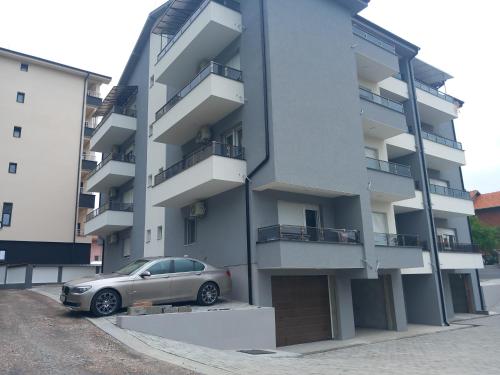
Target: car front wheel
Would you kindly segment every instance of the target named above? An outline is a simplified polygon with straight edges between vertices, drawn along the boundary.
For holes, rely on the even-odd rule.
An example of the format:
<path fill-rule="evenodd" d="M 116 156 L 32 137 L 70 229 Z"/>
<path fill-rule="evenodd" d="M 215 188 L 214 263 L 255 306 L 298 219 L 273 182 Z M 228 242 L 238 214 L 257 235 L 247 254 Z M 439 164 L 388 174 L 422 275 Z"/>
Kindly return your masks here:
<path fill-rule="evenodd" d="M 208 305 L 213 305 L 217 300 L 219 295 L 219 291 L 217 286 L 215 283 L 211 282 L 207 282 L 201 286 L 198 292 L 197 300 L 198 304 L 207 306 Z"/>
<path fill-rule="evenodd" d="M 115 291 L 111 289 L 106 289 L 101 291 L 97 292 L 92 301 L 91 306 L 91 310 L 94 315 L 99 316 L 107 316 L 111 315 L 117 311 L 120 307 L 120 298 L 119 294 Z"/>

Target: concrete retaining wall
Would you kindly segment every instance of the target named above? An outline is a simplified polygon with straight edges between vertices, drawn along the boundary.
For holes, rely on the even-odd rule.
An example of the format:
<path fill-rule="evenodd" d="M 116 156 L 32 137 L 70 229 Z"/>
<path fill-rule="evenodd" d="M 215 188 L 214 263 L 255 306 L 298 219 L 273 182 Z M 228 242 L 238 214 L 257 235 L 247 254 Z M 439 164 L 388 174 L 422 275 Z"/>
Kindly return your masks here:
<path fill-rule="evenodd" d="M 186 313 L 170 313 L 153 315 L 133 316 L 117 316 L 117 325 L 124 329 L 128 329 L 187 343 L 219 349 L 230 349 L 234 350 L 247 349 L 272 349 L 276 348 L 275 327 L 275 317 L 274 308 L 257 308 L 190 312 Z"/>

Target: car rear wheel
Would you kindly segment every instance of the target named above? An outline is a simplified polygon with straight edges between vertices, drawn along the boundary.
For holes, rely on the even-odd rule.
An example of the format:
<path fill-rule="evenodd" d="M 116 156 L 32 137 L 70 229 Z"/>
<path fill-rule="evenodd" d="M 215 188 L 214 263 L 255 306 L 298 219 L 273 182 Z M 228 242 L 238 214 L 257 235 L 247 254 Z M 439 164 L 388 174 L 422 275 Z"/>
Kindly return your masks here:
<path fill-rule="evenodd" d="M 121 303 L 121 299 L 119 294 L 115 291 L 111 289 L 105 289 L 97 292 L 92 301 L 91 306 L 91 310 L 94 315 L 99 316 L 107 316 L 111 315 L 117 311 L 120 307 Z"/>
<path fill-rule="evenodd" d="M 206 306 L 209 305 L 213 305 L 217 300 L 219 296 L 219 291 L 218 287 L 215 283 L 211 282 L 207 282 L 201 286 L 198 292 L 197 301 L 198 304 Z"/>

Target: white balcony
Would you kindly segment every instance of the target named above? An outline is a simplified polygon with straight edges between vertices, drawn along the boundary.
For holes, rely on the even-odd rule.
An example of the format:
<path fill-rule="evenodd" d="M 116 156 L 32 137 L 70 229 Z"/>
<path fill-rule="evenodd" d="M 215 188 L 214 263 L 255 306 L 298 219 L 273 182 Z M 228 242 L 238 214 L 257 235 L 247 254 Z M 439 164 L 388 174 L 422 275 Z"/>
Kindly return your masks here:
<path fill-rule="evenodd" d="M 422 83 L 415 81 L 416 87 L 417 105 L 418 103 L 419 114 L 422 122 L 433 125 L 438 125 L 444 122 L 458 118 L 458 110 L 461 105 L 460 101 L 452 97 L 438 91 Z"/>
<path fill-rule="evenodd" d="M 157 81 L 168 86 L 181 88 L 189 80 L 193 73 L 198 70 L 200 61 L 212 60 L 216 57 L 233 41 L 242 34 L 242 17 L 236 6 L 227 4 L 227 6 L 209 0 L 203 2 L 201 6 L 194 12 L 184 25 L 160 53 L 155 68 L 155 76 Z"/>
<path fill-rule="evenodd" d="M 398 201 L 393 203 L 394 211 L 397 214 L 401 213 L 405 213 L 414 211 L 423 210 L 424 209 L 423 200 L 423 193 L 419 190 L 415 190 L 415 196 L 412 198 Z"/>
<path fill-rule="evenodd" d="M 469 253 L 448 251 L 444 252 L 440 251 L 439 254 L 439 258 L 440 266 L 442 270 L 462 269 L 480 269 L 484 268 L 482 255 L 479 253 Z"/>
<path fill-rule="evenodd" d="M 110 154 L 98 165 L 96 169 L 89 174 L 87 181 L 87 190 L 91 192 L 106 192 L 113 187 L 118 187 L 135 177 L 135 159 L 132 155 Z"/>
<path fill-rule="evenodd" d="M 382 95 L 396 101 L 403 102 L 409 98 L 408 87 L 407 83 L 397 78 L 393 77 L 390 77 L 378 83 L 381 94 Z"/>
<path fill-rule="evenodd" d="M 222 119 L 244 104 L 244 92 L 241 72 L 212 62 L 208 67 L 203 70 L 189 85 L 167 102 L 165 106 L 156 113 L 157 120 L 153 125 L 153 138 L 155 142 L 181 145 L 194 138 L 201 127 L 205 125 L 211 125 Z"/>
<path fill-rule="evenodd" d="M 117 231 L 120 231 L 133 226 L 133 204 L 113 203 L 109 203 L 104 206 L 97 209 L 88 215 L 87 216 L 87 220 L 85 224 L 85 234 L 86 236 L 90 235 L 105 236 Z"/>
<path fill-rule="evenodd" d="M 133 135 L 137 128 L 137 118 L 117 113 L 111 113 L 102 119 L 101 123 L 96 127 L 90 140 L 90 150 L 103 153 L 111 152 L 113 145 L 120 145 Z"/>
<path fill-rule="evenodd" d="M 427 158 L 429 168 L 438 170 L 447 168 L 451 164 L 455 164 L 459 166 L 463 166 L 466 164 L 465 157 L 465 153 L 460 143 L 455 141 L 438 136 L 430 133 L 422 132 L 424 148 Z"/>
<path fill-rule="evenodd" d="M 197 201 L 206 199 L 244 184 L 246 173 L 246 162 L 241 148 L 214 143 L 184 159 L 155 177 L 155 183 L 152 193 L 152 201 L 154 206 L 165 207 L 184 207 Z"/>
<path fill-rule="evenodd" d="M 435 217 L 442 218 L 447 218 L 464 215 L 467 216 L 472 216 L 475 214 L 472 200 L 468 198 L 469 194 L 468 192 L 460 190 L 448 188 L 430 184 L 432 208 Z"/>

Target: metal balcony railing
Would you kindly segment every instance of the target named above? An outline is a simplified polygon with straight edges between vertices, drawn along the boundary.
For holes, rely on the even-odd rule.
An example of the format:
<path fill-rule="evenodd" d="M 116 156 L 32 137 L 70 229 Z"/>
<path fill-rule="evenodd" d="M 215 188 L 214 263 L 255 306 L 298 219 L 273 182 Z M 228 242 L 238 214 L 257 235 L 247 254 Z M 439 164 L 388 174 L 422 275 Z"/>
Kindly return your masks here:
<path fill-rule="evenodd" d="M 240 3 L 233 0 L 206 0 L 200 5 L 186 21 L 181 27 L 178 32 L 174 35 L 162 49 L 157 57 L 157 63 L 161 60 L 172 47 L 181 37 L 191 25 L 211 2 L 214 2 L 236 11 L 240 12 Z"/>
<path fill-rule="evenodd" d="M 98 98 L 100 98 L 100 93 L 96 91 L 91 90 L 87 90 L 87 95 L 90 96 Z"/>
<path fill-rule="evenodd" d="M 381 96 L 374 93 L 367 89 L 361 87 L 359 88 L 360 98 L 361 98 L 383 106 L 387 108 L 391 109 L 400 113 L 404 113 L 404 108 L 403 104 Z"/>
<path fill-rule="evenodd" d="M 95 161 L 97 161 L 97 156 L 95 154 L 83 152 L 82 155 L 82 160 Z"/>
<path fill-rule="evenodd" d="M 156 113 L 156 121 L 158 120 L 169 111 L 210 75 L 213 74 L 237 81 L 242 81 L 242 72 L 236 69 L 231 68 L 217 63 L 212 61 L 208 66 L 201 70 L 199 74 L 186 86 L 176 94 L 161 108 Z"/>
<path fill-rule="evenodd" d="M 439 243 L 438 241 L 438 247 L 439 251 L 445 252 L 449 251 L 450 252 L 457 252 L 476 253 L 480 253 L 480 246 L 477 244 L 470 244 L 460 243 L 452 241 L 448 242 L 444 242 L 440 241 Z"/>
<path fill-rule="evenodd" d="M 229 145 L 216 142 L 211 142 L 210 144 L 206 145 L 183 158 L 182 160 L 176 163 L 162 172 L 155 176 L 154 181 L 155 186 L 177 175 L 212 156 L 219 156 L 237 159 L 244 160 L 245 156 L 243 147 Z"/>
<path fill-rule="evenodd" d="M 376 45 L 393 54 L 396 54 L 396 49 L 395 45 L 383 41 L 379 38 L 374 35 L 363 30 L 359 27 L 355 25 L 353 25 L 353 34 L 358 36 L 370 42 L 371 43 Z"/>
<path fill-rule="evenodd" d="M 360 244 L 360 236 L 358 230 L 350 230 L 325 228 L 309 227 L 289 225 L 275 225 L 271 226 L 265 227 L 258 229 L 258 242 L 266 242 L 284 240 L 314 242 L 335 243 L 352 244 Z"/>
<path fill-rule="evenodd" d="M 409 166 L 381 160 L 366 157 L 367 164 L 367 168 L 370 169 L 377 170 L 397 175 L 412 178 L 411 169 Z"/>
<path fill-rule="evenodd" d="M 126 154 L 112 152 L 112 153 L 108 154 L 96 167 L 94 170 L 89 173 L 88 178 L 92 176 L 105 166 L 105 165 L 111 161 L 117 161 L 131 163 L 135 163 L 135 155 L 131 153 Z"/>
<path fill-rule="evenodd" d="M 461 143 L 441 136 L 431 133 L 423 131 L 421 131 L 422 137 L 426 139 L 446 146 L 460 150 L 463 150 L 462 145 Z"/>
<path fill-rule="evenodd" d="M 472 200 L 468 191 L 461 190 L 438 185 L 430 184 L 430 192 L 435 194 L 457 198 L 467 200 Z"/>
<path fill-rule="evenodd" d="M 129 212 L 133 212 L 134 205 L 132 203 L 110 202 L 109 202 L 98 208 L 93 211 L 86 216 L 86 222 L 87 222 L 104 213 L 105 212 L 110 211 Z"/>
<path fill-rule="evenodd" d="M 454 97 L 440 91 L 420 81 L 416 80 L 415 81 L 415 87 L 416 87 L 424 91 L 442 99 L 446 101 L 458 105 L 456 106 L 460 106 L 464 103 L 458 99 L 454 98 Z"/>
<path fill-rule="evenodd" d="M 376 233 L 374 235 L 375 245 L 378 246 L 401 247 L 421 247 L 418 236 L 416 235 L 398 234 Z"/>

